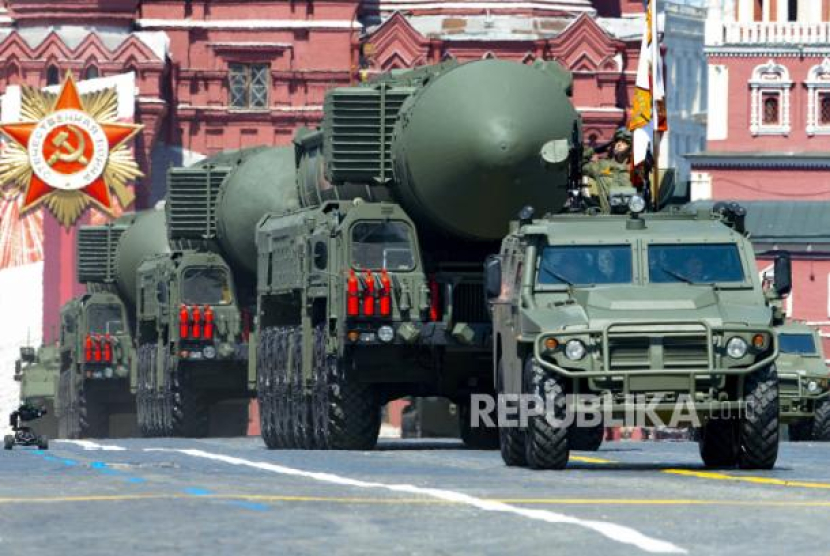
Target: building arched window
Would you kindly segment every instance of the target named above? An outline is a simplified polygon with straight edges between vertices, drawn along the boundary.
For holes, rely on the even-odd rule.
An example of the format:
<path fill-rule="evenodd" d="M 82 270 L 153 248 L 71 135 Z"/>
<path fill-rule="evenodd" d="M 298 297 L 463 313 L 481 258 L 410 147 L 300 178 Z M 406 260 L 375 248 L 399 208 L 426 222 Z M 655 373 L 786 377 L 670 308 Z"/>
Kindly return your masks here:
<path fill-rule="evenodd" d="M 825 58 L 822 63 L 811 68 L 805 82 L 808 94 L 807 111 L 807 123 L 806 130 L 809 135 L 830 135 L 830 58 Z"/>
<path fill-rule="evenodd" d="M 59 69 L 55 64 L 51 64 L 47 67 L 46 74 L 46 85 L 56 85 L 60 83 L 60 74 Z"/>
<path fill-rule="evenodd" d="M 84 79 L 91 79 L 98 78 L 100 74 L 97 66 L 93 64 L 88 66 L 85 70 L 83 76 Z"/>
<path fill-rule="evenodd" d="M 790 112 L 790 91 L 793 83 L 786 67 L 771 60 L 766 63 L 756 67 L 749 82 L 751 90 L 751 113 L 750 130 L 753 135 L 786 135 L 791 131 Z"/>

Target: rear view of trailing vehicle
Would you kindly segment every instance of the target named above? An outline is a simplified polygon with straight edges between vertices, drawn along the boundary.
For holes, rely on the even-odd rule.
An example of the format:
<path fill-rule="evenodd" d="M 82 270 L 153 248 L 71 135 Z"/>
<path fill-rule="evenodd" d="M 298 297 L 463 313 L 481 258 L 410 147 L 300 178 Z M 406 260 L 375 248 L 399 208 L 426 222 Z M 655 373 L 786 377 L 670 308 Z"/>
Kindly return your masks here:
<path fill-rule="evenodd" d="M 788 425 L 790 441 L 825 440 L 830 440 L 830 389 L 828 385 L 828 372 L 821 337 L 818 330 L 803 323 L 790 322 L 778 328 L 779 354 L 776 362 L 780 384 L 781 422 Z"/>
<path fill-rule="evenodd" d="M 15 371 L 14 380 L 20 383 L 20 402 L 37 408 L 46 410 L 46 414 L 37 421 L 36 429 L 39 434 L 54 438 L 58 436 L 58 423 L 54 413 L 59 367 L 58 347 L 54 344 L 45 344 L 39 348 L 27 347 L 20 347 L 20 356 L 15 362 Z"/>
<path fill-rule="evenodd" d="M 752 246 L 743 231 L 743 212 L 738 206 L 689 213 L 673 210 L 662 213 L 610 216 L 587 214 L 558 215 L 534 220 L 528 214 L 504 240 L 500 254 L 486 263 L 487 291 L 492 304 L 495 333 L 495 380 L 499 394 L 528 395 L 544 402 L 544 412 L 531 414 L 525 426 L 503 425 L 500 430 L 502 455 L 507 465 L 527 465 L 534 468 L 564 468 L 572 449 L 598 449 L 605 419 L 619 420 L 628 425 L 700 426 L 700 452 L 705 465 L 771 468 L 776 461 L 778 445 L 778 380 L 775 369 L 777 345 L 774 327 L 779 324 L 758 277 Z M 789 292 L 789 258 L 782 255 L 776 262 L 776 296 Z M 595 409 L 580 406 L 590 399 Z M 629 422 L 633 413 L 641 422 Z"/>

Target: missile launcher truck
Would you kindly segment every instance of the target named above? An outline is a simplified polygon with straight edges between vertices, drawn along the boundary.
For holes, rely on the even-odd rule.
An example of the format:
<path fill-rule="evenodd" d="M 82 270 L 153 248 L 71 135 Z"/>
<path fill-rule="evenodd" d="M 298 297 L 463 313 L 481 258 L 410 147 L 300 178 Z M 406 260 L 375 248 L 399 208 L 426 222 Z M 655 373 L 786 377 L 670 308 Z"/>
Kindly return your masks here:
<path fill-rule="evenodd" d="M 830 389 L 828 371 L 821 337 L 818 330 L 804 323 L 792 321 L 778 329 L 779 354 L 776 363 L 780 384 L 781 423 L 788 425 L 789 439 L 793 441 L 830 441 Z"/>
<path fill-rule="evenodd" d="M 706 466 L 739 466 L 743 468 L 772 468 L 778 455 L 779 385 L 775 362 L 779 349 L 775 328 L 784 322 L 776 303 L 791 289 L 791 266 L 787 253 L 775 259 L 775 281 L 766 292 L 759 278 L 753 249 L 743 226 L 745 210 L 735 204 L 638 214 L 646 204 L 635 196 L 630 215 L 568 214 L 536 218 L 526 209 L 502 243 L 500 253 L 485 262 L 486 292 L 492 308 L 494 327 L 494 382 L 508 414 L 515 416 L 524 402 L 526 421 L 500 422 L 500 447 L 505 464 L 542 469 L 561 469 L 567 464 L 570 450 L 596 450 L 602 441 L 603 426 L 609 418 L 640 427 L 661 424 L 698 426 L 699 451 Z M 634 414 L 636 423 L 621 420 Z"/>
<path fill-rule="evenodd" d="M 87 285 L 87 292 L 69 302 L 62 308 L 60 346 L 61 368 L 56 411 L 60 424 L 60 435 L 65 438 L 115 436 L 113 416 L 122 419 L 123 434 L 134 434 L 137 402 L 140 408 L 147 401 L 143 398 L 136 400 L 137 383 L 134 368 L 137 362 L 134 346 L 135 329 L 136 274 L 139 263 L 148 255 L 167 249 L 163 212 L 151 211 L 127 214 L 105 225 L 80 227 L 78 234 L 78 281 Z"/>
<path fill-rule="evenodd" d="M 20 383 L 20 403 L 47 410 L 46 414 L 38 420 L 36 430 L 40 434 L 54 439 L 58 434 L 58 423 L 54 413 L 59 365 L 59 351 L 56 344 L 45 344 L 39 348 L 25 347 L 20 347 L 20 356 L 15 363 L 15 371 L 14 380 Z"/>
<path fill-rule="evenodd" d="M 172 251 L 147 258 L 138 269 L 138 343 L 140 384 L 147 384 L 148 396 L 159 401 L 152 406 L 143 431 L 147 435 L 206 436 L 211 428 L 210 417 L 218 414 L 217 404 L 236 401 L 236 407 L 226 407 L 221 416 L 223 432 L 239 435 L 247 433 L 247 403 L 256 386 L 255 370 L 248 365 L 256 303 L 256 264 L 255 225 L 267 212 L 281 208 L 285 190 L 294 184 L 294 157 L 292 149 L 258 147 L 220 153 L 188 168 L 175 168 L 168 171 L 165 209 L 167 233 Z"/>
<path fill-rule="evenodd" d="M 407 395 L 447 397 L 459 405 L 461 436 L 470 447 L 496 447 L 496 430 L 469 427 L 470 394 L 491 392 L 492 327 L 484 298 L 481 263 L 508 231 L 509 220 L 525 203 L 556 212 L 564 205 L 568 192 L 568 160 L 572 147 L 581 141 L 580 120 L 570 101 L 572 77 L 555 62 L 527 66 L 490 59 L 466 64 L 449 63 L 389 74 L 359 86 L 332 89 L 326 96 L 322 127 L 318 130 L 299 130 L 295 136 L 296 184 L 284 192 L 283 208 L 264 217 L 257 228 L 257 387 L 263 436 L 268 448 L 371 449 L 378 438 L 380 408 L 387 402 Z"/>

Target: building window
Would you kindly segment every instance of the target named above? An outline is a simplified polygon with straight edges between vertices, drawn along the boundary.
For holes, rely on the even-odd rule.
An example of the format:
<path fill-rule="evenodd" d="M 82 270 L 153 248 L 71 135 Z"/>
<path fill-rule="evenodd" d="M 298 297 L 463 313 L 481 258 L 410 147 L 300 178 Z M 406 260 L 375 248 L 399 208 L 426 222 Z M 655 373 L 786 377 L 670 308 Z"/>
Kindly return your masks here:
<path fill-rule="evenodd" d="M 807 107 L 807 123 L 806 130 L 809 135 L 830 135 L 830 58 L 825 58 L 822 63 L 810 69 L 805 83 L 807 87 L 808 98 Z"/>
<path fill-rule="evenodd" d="M 60 83 L 60 75 L 58 67 L 54 65 L 48 65 L 46 73 L 46 85 L 56 85 Z"/>
<path fill-rule="evenodd" d="M 788 21 L 793 22 L 798 21 L 798 0 L 788 0 Z"/>
<path fill-rule="evenodd" d="M 84 79 L 93 79 L 99 77 L 99 71 L 96 65 L 89 65 L 84 72 Z"/>
<path fill-rule="evenodd" d="M 776 92 L 766 92 L 762 94 L 762 111 L 763 109 L 762 119 L 763 125 L 767 126 L 780 125 L 780 94 Z"/>
<path fill-rule="evenodd" d="M 269 80 L 270 70 L 268 64 L 252 64 L 232 63 L 229 67 L 229 81 L 230 107 L 238 109 L 263 109 L 268 107 Z"/>
<path fill-rule="evenodd" d="M 790 91 L 792 84 L 787 68 L 770 60 L 769 62 L 756 67 L 749 82 L 751 90 L 751 110 L 750 129 L 753 135 L 775 134 L 786 135 L 791 131 L 790 116 Z"/>

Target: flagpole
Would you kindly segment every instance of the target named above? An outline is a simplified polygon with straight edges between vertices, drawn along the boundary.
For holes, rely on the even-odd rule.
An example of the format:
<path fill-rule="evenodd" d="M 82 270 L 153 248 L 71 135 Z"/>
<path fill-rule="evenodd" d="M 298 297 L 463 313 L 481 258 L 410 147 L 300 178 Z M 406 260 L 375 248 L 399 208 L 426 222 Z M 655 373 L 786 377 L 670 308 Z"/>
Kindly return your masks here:
<path fill-rule="evenodd" d="M 656 212 L 658 205 L 658 198 L 660 186 L 659 177 L 659 136 L 660 116 L 658 108 L 658 104 L 656 87 L 658 82 L 658 71 L 663 70 L 657 66 L 662 60 L 659 54 L 659 42 L 657 17 L 658 17 L 657 0 L 651 0 L 651 39 L 652 53 L 651 57 L 652 63 L 652 131 L 653 173 L 651 181 L 651 195 L 652 207 Z"/>

